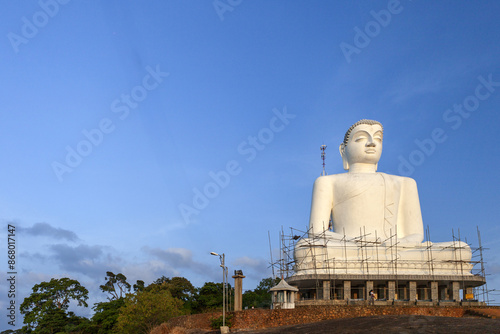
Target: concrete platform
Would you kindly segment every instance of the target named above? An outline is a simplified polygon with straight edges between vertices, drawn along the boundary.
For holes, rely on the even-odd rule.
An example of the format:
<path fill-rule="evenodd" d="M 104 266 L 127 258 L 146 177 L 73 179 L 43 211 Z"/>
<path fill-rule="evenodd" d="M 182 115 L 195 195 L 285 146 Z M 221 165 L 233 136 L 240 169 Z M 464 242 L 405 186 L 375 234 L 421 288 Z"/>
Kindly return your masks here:
<path fill-rule="evenodd" d="M 320 305 L 367 305 L 369 300 L 369 291 L 373 291 L 377 297 L 373 305 L 426 306 L 478 306 L 485 305 L 473 298 L 473 288 L 483 285 L 486 281 L 484 277 L 477 275 L 376 275 L 339 274 L 331 275 L 321 274 L 307 275 L 295 275 L 285 279 L 289 284 L 299 289 L 298 298 L 295 306 Z"/>

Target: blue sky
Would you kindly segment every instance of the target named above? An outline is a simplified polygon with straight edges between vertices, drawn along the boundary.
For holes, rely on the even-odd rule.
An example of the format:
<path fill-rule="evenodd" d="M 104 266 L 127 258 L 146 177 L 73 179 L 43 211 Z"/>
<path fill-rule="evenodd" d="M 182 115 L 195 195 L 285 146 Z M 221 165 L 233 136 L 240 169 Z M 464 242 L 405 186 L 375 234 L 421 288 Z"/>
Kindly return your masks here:
<path fill-rule="evenodd" d="M 500 148 L 498 144 L 500 95 L 500 4 L 495 1 L 262 1 L 65 1 L 44 0 L 20 2 L 4 1 L 0 19 L 1 90 L 0 133 L 0 214 L 3 251 L 9 222 L 16 226 L 19 304 L 35 283 L 55 277 L 75 277 L 92 292 L 92 302 L 106 299 L 98 290 L 106 271 L 122 272 L 132 281 L 143 279 L 147 284 L 161 276 L 186 276 L 195 286 L 222 279 L 218 260 L 209 252 L 225 253 L 230 272 L 241 268 L 246 276 L 244 288 L 253 289 L 261 278 L 270 276 L 268 230 L 276 253 L 279 230 L 292 227 L 304 230 L 308 222 L 312 184 L 321 172 L 320 145 L 327 144 L 326 169 L 329 174 L 344 172 L 337 149 L 348 126 L 362 118 L 378 119 L 384 126 L 384 150 L 378 171 L 412 177 L 417 181 L 425 226 L 430 225 L 433 241 L 450 241 L 453 229 L 477 247 L 476 226 L 481 230 L 490 289 L 500 288 L 499 227 Z M 193 204 L 198 191 L 211 197 Z M 0 298 L 0 308 L 4 308 L 7 299 Z M 0 293 L 7 295 L 3 284 Z"/>

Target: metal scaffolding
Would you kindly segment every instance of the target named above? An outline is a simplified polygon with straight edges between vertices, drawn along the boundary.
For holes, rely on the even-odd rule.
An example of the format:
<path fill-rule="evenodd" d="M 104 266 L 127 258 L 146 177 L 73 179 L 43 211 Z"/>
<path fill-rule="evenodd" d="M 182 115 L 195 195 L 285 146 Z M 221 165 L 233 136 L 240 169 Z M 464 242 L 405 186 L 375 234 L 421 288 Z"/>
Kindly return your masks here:
<path fill-rule="evenodd" d="M 333 296 L 342 295 L 343 291 L 341 286 L 337 285 L 337 275 L 352 273 L 354 269 L 369 280 L 371 276 L 385 274 L 395 278 L 396 293 L 399 293 L 399 278 L 411 264 L 422 268 L 422 274 L 429 276 L 433 280 L 445 268 L 452 268 L 457 277 L 461 277 L 460 289 L 464 290 L 467 286 L 464 277 L 471 274 L 477 276 L 486 277 L 483 258 L 483 249 L 479 229 L 477 229 L 479 247 L 473 247 L 465 241 L 461 240 L 460 229 L 456 235 L 452 229 L 452 242 L 444 248 L 430 242 L 430 230 L 428 226 L 425 231 L 425 241 L 417 248 L 424 251 L 425 257 L 420 261 L 408 261 L 400 258 L 400 251 L 411 250 L 412 246 L 407 244 L 401 244 L 398 240 L 397 230 L 390 230 L 390 236 L 384 240 L 375 233 L 374 237 L 366 233 L 366 229 L 360 229 L 360 236 L 348 238 L 343 230 L 343 237 L 332 246 L 325 232 L 318 234 L 312 234 L 310 230 L 304 231 L 290 228 L 290 234 L 285 234 L 282 226 L 280 233 L 280 259 L 270 263 L 274 273 L 275 268 L 281 277 L 288 278 L 305 270 L 316 279 L 313 290 L 311 294 L 317 297 L 323 293 L 323 284 L 326 276 Z M 484 284 L 473 289 L 474 298 L 490 305 L 487 285 Z M 301 239 L 302 248 L 307 254 L 301 258 L 308 260 L 306 269 L 306 263 L 297 263 L 294 256 L 297 244 Z M 439 260 L 438 252 L 447 252 L 453 254 L 451 259 Z M 464 248 L 470 248 L 472 255 L 472 260 L 463 259 Z M 336 249 L 336 254 L 342 254 L 339 258 L 329 257 L 328 247 Z M 348 254 L 357 254 L 356 260 Z M 305 241 L 310 247 L 303 245 Z M 353 289 L 362 289 L 357 286 Z M 401 290 L 405 297 L 406 292 Z M 423 291 L 424 287 L 418 287 Z"/>

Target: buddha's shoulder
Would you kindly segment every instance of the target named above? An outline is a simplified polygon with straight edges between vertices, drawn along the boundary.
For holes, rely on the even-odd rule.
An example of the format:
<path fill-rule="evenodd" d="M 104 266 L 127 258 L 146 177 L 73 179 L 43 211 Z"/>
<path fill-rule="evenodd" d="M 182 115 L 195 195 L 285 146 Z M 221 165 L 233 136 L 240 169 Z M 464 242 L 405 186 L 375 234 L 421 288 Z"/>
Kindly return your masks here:
<path fill-rule="evenodd" d="M 344 174 L 335 174 L 331 175 L 323 175 L 317 178 L 314 183 L 314 186 L 316 189 L 321 188 L 321 189 L 330 188 L 335 184 L 339 182 Z"/>
<path fill-rule="evenodd" d="M 336 174 L 321 176 L 316 179 L 314 183 L 315 187 L 329 187 L 337 185 L 347 184 L 351 184 L 353 182 L 362 182 L 367 181 L 372 178 L 380 178 L 380 176 L 375 175 L 379 173 L 373 173 L 369 175 L 365 174 L 349 173 L 348 172 L 344 173 Z"/>
<path fill-rule="evenodd" d="M 375 174 L 379 174 L 382 176 L 387 180 L 391 180 L 392 182 L 397 183 L 403 185 L 412 186 L 416 186 L 416 182 L 414 179 L 407 177 L 389 174 L 383 173 L 377 173 Z"/>
<path fill-rule="evenodd" d="M 345 173 L 329 175 L 322 175 L 316 179 L 315 183 L 326 183 L 337 182 L 351 179 L 352 178 L 378 178 L 382 176 L 384 179 L 399 183 L 416 183 L 415 180 L 409 177 L 382 173 L 376 172 L 378 173 L 363 174 Z"/>
<path fill-rule="evenodd" d="M 338 180 L 345 179 L 348 175 L 348 173 L 340 173 L 342 174 L 323 175 L 318 177 L 315 181 L 315 183 L 327 183 L 334 182 Z"/>
<path fill-rule="evenodd" d="M 414 179 L 407 177 L 377 172 L 375 173 L 363 174 L 345 173 L 329 175 L 321 176 L 316 179 L 315 184 L 332 184 L 341 182 L 352 181 L 352 179 L 365 179 L 378 178 L 382 177 L 386 180 L 397 184 L 406 185 L 417 185 Z"/>

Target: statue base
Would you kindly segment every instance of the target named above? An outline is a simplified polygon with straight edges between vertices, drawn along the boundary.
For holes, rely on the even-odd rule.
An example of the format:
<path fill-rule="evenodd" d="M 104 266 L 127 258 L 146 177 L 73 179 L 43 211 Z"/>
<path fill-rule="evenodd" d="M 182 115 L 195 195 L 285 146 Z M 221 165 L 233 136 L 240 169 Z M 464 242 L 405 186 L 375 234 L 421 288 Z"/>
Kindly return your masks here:
<path fill-rule="evenodd" d="M 471 271 L 473 267 L 471 261 L 472 253 L 469 245 L 460 241 L 436 243 L 429 242 L 400 244 L 396 242 L 392 244 L 362 241 L 354 239 L 350 241 L 321 238 L 302 238 L 295 246 L 294 252 L 295 262 L 294 270 L 297 275 L 334 274 L 377 275 L 417 275 L 472 276 Z"/>
<path fill-rule="evenodd" d="M 428 242 L 420 243 L 381 243 L 373 241 L 364 241 L 358 238 L 340 240 L 324 238 L 301 238 L 294 247 L 295 264 L 293 276 L 286 278 L 289 284 L 299 289 L 298 306 L 310 305 L 337 304 L 349 305 L 354 304 L 397 305 L 448 305 L 479 305 L 472 289 L 482 285 L 486 282 L 484 277 L 472 274 L 473 264 L 471 260 L 472 253 L 468 244 L 460 241 L 437 243 Z M 369 298 L 370 290 L 376 294 L 375 301 Z"/>
<path fill-rule="evenodd" d="M 436 275 L 432 276 L 424 275 L 385 275 L 371 274 L 367 275 L 343 274 L 304 274 L 290 276 L 287 281 L 290 285 L 298 287 L 299 291 L 296 302 L 296 306 L 318 305 L 367 305 L 371 303 L 375 305 L 411 305 L 434 306 L 446 306 L 459 305 L 478 306 L 483 305 L 474 294 L 474 288 L 482 285 L 486 282 L 484 277 L 473 275 L 462 276 L 458 275 Z M 370 300 L 370 291 L 374 292 L 375 296 L 374 300 Z"/>

